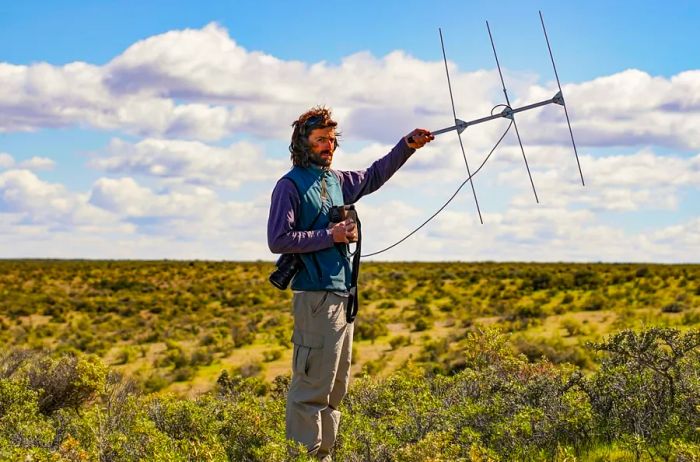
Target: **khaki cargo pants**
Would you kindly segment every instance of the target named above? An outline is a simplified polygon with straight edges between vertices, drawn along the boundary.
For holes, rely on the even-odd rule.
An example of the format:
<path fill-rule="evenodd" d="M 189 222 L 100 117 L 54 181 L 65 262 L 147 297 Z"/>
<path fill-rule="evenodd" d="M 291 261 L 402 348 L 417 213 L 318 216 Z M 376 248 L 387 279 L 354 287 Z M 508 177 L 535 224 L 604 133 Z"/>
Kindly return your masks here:
<path fill-rule="evenodd" d="M 337 409 L 348 388 L 350 372 L 353 326 L 346 321 L 345 307 L 348 299 L 332 292 L 320 291 L 296 292 L 293 299 L 294 327 L 292 339 L 293 345 L 292 378 L 288 394 L 286 412 L 286 438 L 301 443 L 307 448 L 308 452 L 322 460 L 330 460 L 329 453 L 334 445 L 340 419 L 340 413 Z"/>

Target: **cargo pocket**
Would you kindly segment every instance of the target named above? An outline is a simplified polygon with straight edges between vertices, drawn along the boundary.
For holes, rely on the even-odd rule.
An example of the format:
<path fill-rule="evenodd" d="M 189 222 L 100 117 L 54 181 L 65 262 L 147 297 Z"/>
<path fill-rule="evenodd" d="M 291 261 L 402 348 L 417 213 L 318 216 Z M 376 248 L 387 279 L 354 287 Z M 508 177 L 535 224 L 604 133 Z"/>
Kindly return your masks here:
<path fill-rule="evenodd" d="M 293 332 L 292 339 L 294 346 L 293 371 L 295 373 L 304 375 L 312 378 L 316 378 L 320 377 L 321 364 L 322 360 L 323 336 L 317 335 L 298 330 Z"/>

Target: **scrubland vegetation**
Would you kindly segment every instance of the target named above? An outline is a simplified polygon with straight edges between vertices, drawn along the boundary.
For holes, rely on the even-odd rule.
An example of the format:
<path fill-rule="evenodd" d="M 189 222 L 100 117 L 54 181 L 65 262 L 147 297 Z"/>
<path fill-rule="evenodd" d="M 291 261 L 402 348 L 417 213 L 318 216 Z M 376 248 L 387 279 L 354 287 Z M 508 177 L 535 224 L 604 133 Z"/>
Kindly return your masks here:
<path fill-rule="evenodd" d="M 571 461 L 700 460 L 700 265 L 465 263 L 371 263 L 362 265 L 360 314 L 356 323 L 355 378 L 343 408 L 343 420 L 334 458 L 341 461 L 544 460 Z M 267 283 L 271 263 L 178 262 L 0 261 L 0 460 L 288 460 L 289 449 L 284 439 L 284 397 L 288 381 L 291 328 L 290 292 L 280 292 Z"/>

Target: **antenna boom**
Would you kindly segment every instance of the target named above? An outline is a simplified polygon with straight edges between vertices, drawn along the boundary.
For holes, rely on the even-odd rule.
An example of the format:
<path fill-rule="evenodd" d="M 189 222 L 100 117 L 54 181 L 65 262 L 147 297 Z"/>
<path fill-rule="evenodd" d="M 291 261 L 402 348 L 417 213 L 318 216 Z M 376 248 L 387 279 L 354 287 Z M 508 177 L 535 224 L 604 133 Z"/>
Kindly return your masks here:
<path fill-rule="evenodd" d="M 456 125 L 436 130 L 430 132 L 434 135 L 438 135 L 456 130 L 461 134 L 467 127 L 500 118 L 504 118 L 513 119 L 513 114 L 540 107 L 553 103 L 564 106 L 564 101 L 560 91 L 555 96 L 550 99 L 531 104 L 514 109 L 507 106 L 504 110 L 499 113 L 469 121 L 463 121 L 459 119 L 456 119 Z"/>

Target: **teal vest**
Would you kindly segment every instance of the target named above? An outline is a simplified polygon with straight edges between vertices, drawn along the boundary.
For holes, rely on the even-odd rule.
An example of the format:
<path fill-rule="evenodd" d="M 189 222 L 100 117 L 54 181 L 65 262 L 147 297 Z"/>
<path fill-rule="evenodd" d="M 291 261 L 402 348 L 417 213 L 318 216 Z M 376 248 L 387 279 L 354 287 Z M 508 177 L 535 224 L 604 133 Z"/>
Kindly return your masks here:
<path fill-rule="evenodd" d="M 332 172 L 313 166 L 305 168 L 295 166 L 283 177 L 292 181 L 298 190 L 300 198 L 300 207 L 298 213 L 296 230 L 301 231 L 325 229 L 329 227 L 329 211 L 332 206 L 342 206 L 344 203 L 341 186 L 337 178 Z M 336 244 L 332 247 L 314 252 L 298 254 L 303 262 L 303 267 L 292 280 L 291 286 L 292 290 L 317 291 L 322 290 L 346 292 L 351 284 L 351 264 L 347 244 Z M 322 201 L 322 179 L 325 179 L 326 201 Z"/>

